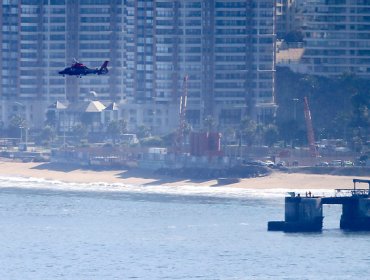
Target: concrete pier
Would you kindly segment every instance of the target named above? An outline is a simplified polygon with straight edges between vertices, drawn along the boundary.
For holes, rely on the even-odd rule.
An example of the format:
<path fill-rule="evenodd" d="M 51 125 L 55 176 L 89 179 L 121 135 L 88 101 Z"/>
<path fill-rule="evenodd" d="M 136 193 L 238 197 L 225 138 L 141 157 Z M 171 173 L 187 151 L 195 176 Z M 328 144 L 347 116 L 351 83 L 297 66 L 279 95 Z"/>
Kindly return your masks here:
<path fill-rule="evenodd" d="M 340 228 L 346 230 L 370 230 L 370 198 L 355 198 L 348 202 L 343 204 L 343 209 L 340 222 Z"/>
<path fill-rule="evenodd" d="M 271 222 L 268 223 L 268 230 L 274 231 L 274 230 L 290 232 L 299 232 L 320 231 L 322 228 L 323 216 L 323 212 L 322 207 L 321 198 L 305 197 L 285 197 L 285 221 Z"/>
<path fill-rule="evenodd" d="M 370 180 L 353 179 L 354 185 L 354 189 L 336 189 L 336 196 L 330 197 L 302 197 L 293 195 L 285 198 L 285 221 L 272 221 L 268 222 L 268 230 L 271 231 L 298 232 L 321 231 L 323 223 L 323 204 L 342 204 L 342 213 L 340 223 L 340 228 L 344 230 L 351 230 L 355 231 L 366 230 L 370 230 Z M 369 183 L 369 189 L 356 189 L 356 183 Z"/>

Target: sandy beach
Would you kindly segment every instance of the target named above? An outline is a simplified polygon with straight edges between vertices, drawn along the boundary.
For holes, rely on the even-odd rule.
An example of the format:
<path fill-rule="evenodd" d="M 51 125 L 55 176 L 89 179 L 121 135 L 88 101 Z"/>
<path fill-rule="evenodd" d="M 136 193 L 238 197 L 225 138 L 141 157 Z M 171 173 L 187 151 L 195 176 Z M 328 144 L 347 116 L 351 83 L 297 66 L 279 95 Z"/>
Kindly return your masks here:
<path fill-rule="evenodd" d="M 177 185 L 218 186 L 216 180 L 193 180 L 169 177 L 159 175 L 149 171 L 139 170 L 93 170 L 70 164 L 50 163 L 36 163 L 32 162 L 28 163 L 9 161 L 0 161 L 0 176 L 14 176 L 38 178 L 68 182 L 87 183 L 97 182 L 114 183 L 119 183 L 135 185 L 167 185 L 165 186 Z M 253 189 L 271 189 L 275 188 L 308 189 L 323 189 L 352 188 L 352 182 L 353 176 L 340 176 L 316 174 L 287 173 L 274 171 L 270 176 L 244 179 L 237 183 L 226 185 L 229 187 L 233 187 Z M 370 179 L 369 177 L 360 177 L 355 178 Z M 364 184 L 363 188 L 368 187 Z"/>

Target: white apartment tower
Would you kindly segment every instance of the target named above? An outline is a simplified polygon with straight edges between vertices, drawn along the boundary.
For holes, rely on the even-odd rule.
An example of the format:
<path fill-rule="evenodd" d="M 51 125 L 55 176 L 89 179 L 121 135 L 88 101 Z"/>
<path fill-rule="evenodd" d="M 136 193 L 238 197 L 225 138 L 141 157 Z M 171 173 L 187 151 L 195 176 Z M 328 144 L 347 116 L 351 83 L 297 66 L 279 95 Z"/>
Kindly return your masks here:
<path fill-rule="evenodd" d="M 304 13 L 306 28 L 306 48 L 303 58 L 303 62 L 307 67 L 308 73 L 326 76 L 337 76 L 346 73 L 352 73 L 365 78 L 370 78 L 370 1 L 366 0 L 306 0 Z"/>
<path fill-rule="evenodd" d="M 127 0 L 124 10 L 125 61 L 126 65 L 124 86 L 127 98 L 144 102 L 153 102 L 157 104 L 176 104 L 181 93 L 183 76 L 188 75 L 188 100 L 187 119 L 194 127 L 200 126 L 203 119 L 209 115 L 213 116 L 220 126 L 237 125 L 242 117 L 248 114 L 261 121 L 267 121 L 272 118 L 275 110 L 274 87 L 275 65 L 275 1 L 270 0 L 248 1 L 238 1 L 190 0 L 186 1 L 162 0 L 152 1 L 136 0 Z"/>

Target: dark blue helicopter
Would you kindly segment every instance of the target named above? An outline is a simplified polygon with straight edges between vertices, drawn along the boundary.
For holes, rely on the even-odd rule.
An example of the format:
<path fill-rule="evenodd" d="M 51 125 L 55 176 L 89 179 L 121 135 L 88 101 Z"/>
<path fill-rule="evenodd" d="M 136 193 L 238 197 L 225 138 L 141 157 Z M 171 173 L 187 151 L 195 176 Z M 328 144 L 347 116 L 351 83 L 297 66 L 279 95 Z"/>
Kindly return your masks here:
<path fill-rule="evenodd" d="M 103 75 L 108 73 L 109 71 L 107 67 L 109 61 L 104 61 L 100 68 L 93 69 L 89 68 L 76 60 L 75 61 L 71 66 L 72 67 L 68 67 L 63 70 L 58 72 L 60 74 L 64 76 L 67 75 L 80 77 L 91 74 Z"/>

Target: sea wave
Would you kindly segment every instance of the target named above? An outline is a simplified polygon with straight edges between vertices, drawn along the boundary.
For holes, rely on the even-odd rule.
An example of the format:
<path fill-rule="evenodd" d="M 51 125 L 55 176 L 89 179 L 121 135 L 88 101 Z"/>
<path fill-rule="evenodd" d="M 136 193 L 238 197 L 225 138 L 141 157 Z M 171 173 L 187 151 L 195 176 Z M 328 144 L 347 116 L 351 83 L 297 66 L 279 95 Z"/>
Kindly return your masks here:
<path fill-rule="evenodd" d="M 20 177 L 0 176 L 0 189 L 8 188 L 31 189 L 40 189 L 62 191 L 104 192 L 114 192 L 140 194 L 156 194 L 184 196 L 199 196 L 223 198 L 234 198 L 238 199 L 247 198 L 254 198 L 273 199 L 285 197 L 288 193 L 292 192 L 304 194 L 305 190 L 299 189 L 275 188 L 258 189 L 233 187 L 227 186 L 209 186 L 189 185 L 173 185 L 169 186 L 165 185 L 138 185 L 118 183 L 95 182 L 93 183 L 76 183 L 30 177 Z M 323 196 L 333 195 L 333 190 L 327 189 L 314 189 L 314 195 Z"/>

